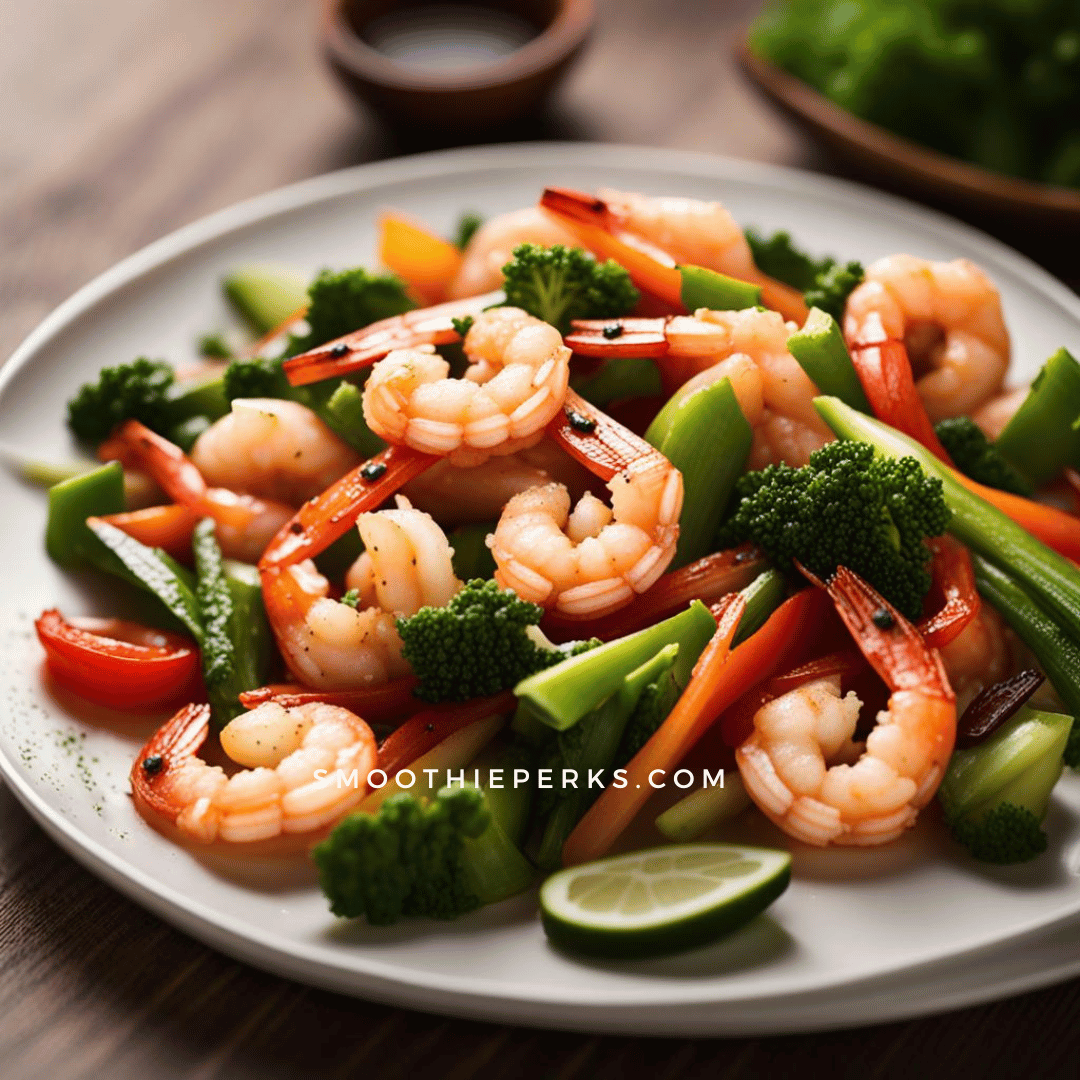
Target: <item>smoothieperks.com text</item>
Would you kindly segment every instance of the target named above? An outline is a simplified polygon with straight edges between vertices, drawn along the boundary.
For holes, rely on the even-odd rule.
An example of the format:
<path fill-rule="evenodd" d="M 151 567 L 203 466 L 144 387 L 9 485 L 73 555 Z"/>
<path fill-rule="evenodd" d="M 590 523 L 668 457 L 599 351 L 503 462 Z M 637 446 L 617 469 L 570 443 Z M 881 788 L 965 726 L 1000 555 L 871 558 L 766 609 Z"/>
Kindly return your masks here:
<path fill-rule="evenodd" d="M 623 789 L 629 786 L 626 769 L 590 769 L 583 772 L 570 768 L 540 768 L 532 770 L 524 768 L 479 770 L 426 768 L 418 770 L 402 769 L 390 776 L 381 769 L 374 769 L 363 778 L 355 768 L 352 772 L 317 770 L 314 775 L 318 781 L 332 775 L 339 787 L 359 787 L 364 784 L 377 791 L 391 782 L 403 791 L 418 785 L 432 791 L 439 787 L 470 784 L 494 789 L 517 788 L 535 783 L 537 789 L 556 789 L 569 790 L 601 789 L 608 786 Z M 701 770 L 700 776 L 686 768 L 677 770 L 669 776 L 665 769 L 653 769 L 646 782 L 652 789 L 661 790 L 670 784 L 683 791 L 696 787 L 709 788 L 724 786 L 724 770 Z"/>

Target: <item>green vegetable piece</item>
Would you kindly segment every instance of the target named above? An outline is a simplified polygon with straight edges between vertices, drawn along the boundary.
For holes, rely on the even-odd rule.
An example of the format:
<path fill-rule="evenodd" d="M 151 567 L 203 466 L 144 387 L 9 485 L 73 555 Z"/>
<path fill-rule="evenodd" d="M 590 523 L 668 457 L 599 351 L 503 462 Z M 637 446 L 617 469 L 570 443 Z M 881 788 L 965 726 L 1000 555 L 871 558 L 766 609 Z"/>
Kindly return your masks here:
<path fill-rule="evenodd" d="M 573 373 L 570 379 L 572 388 L 588 401 L 601 408 L 605 408 L 613 401 L 629 398 L 658 396 L 662 394 L 662 385 L 659 370 L 655 361 L 647 358 L 632 357 L 606 361 L 594 374 L 582 377 Z"/>
<path fill-rule="evenodd" d="M 1037 489 L 1057 477 L 1065 466 L 1080 467 L 1080 430 L 1075 425 L 1080 416 L 1080 363 L 1063 347 L 1049 358 L 1032 384 L 1028 395 L 994 444 L 998 452 L 1017 469 Z"/>
<path fill-rule="evenodd" d="M 822 266 L 820 262 L 795 246 L 788 231 L 778 231 L 768 237 L 751 227 L 744 230 L 756 266 L 765 274 L 802 291 L 812 287 Z M 829 264 L 833 260 L 824 260 Z"/>
<path fill-rule="evenodd" d="M 1034 494 L 1034 489 L 1011 463 L 1003 456 L 995 445 L 989 442 L 983 432 L 969 416 L 947 418 L 935 425 L 935 432 L 958 469 L 968 477 L 982 484 L 1029 498 Z"/>
<path fill-rule="evenodd" d="M 680 291 L 682 303 L 691 313 L 700 308 L 715 310 L 741 310 L 759 305 L 761 297 L 761 287 L 702 267 L 685 265 L 678 267 L 682 282 Z"/>
<path fill-rule="evenodd" d="M 291 338 L 287 351 L 289 355 L 296 355 L 362 328 L 374 322 L 402 314 L 418 306 L 408 295 L 403 282 L 394 274 L 375 275 L 358 266 L 338 272 L 323 270 L 311 285 L 300 306 L 307 306 L 306 318 L 309 328 L 308 335 Z"/>
<path fill-rule="evenodd" d="M 1066 707 L 1075 715 L 1080 716 L 1080 642 L 1060 626 L 1057 621 L 1040 606 L 1011 573 L 976 553 L 973 560 L 978 591 L 1003 617 L 1016 634 L 1031 651 Z M 1074 744 L 1072 739 L 1066 755 L 1066 764 L 1080 767 L 1080 727 Z"/>
<path fill-rule="evenodd" d="M 716 630 L 716 623 L 706 606 L 695 600 L 687 610 L 632 635 L 611 641 L 522 680 L 514 688 L 520 703 L 513 724 L 515 731 L 539 723 L 560 732 L 570 728 L 618 689 L 627 675 L 656 654 L 663 646 L 674 643 L 680 646 L 674 674 L 680 685 L 685 685 L 694 663 Z"/>
<path fill-rule="evenodd" d="M 235 356 L 223 333 L 217 332 L 203 335 L 197 340 L 197 349 L 200 355 L 209 359 L 229 360 Z"/>
<path fill-rule="evenodd" d="M 722 532 L 723 546 L 752 539 L 777 563 L 787 569 L 795 559 L 823 580 L 832 575 L 840 564 L 854 570 L 910 618 L 917 619 L 930 584 L 929 553 L 923 539 L 942 534 L 951 519 L 939 480 L 926 476 L 916 459 L 885 460 L 875 457 L 873 447 L 835 441 L 812 454 L 808 465 L 797 469 L 782 464 L 744 475 L 735 487 L 739 502 Z"/>
<path fill-rule="evenodd" d="M 573 643 L 563 646 L 551 645 L 537 627 L 544 609 L 519 599 L 511 590 L 503 590 L 495 581 L 472 580 L 444 607 L 423 607 L 415 615 L 396 621 L 403 644 L 403 654 L 419 681 L 414 695 L 427 702 L 462 701 L 492 695 L 512 687 L 524 677 L 558 663 L 591 643 Z"/>
<path fill-rule="evenodd" d="M 466 211 L 460 218 L 455 233 L 453 243 L 460 249 L 465 249 L 477 231 L 482 225 L 484 220 L 481 214 L 474 211 Z"/>
<path fill-rule="evenodd" d="M 561 848 L 574 827 L 602 789 L 590 785 L 590 777 L 596 775 L 602 782 L 608 770 L 621 759 L 620 751 L 627 729 L 645 693 L 664 679 L 668 685 L 675 686 L 671 671 L 679 651 L 679 644 L 673 643 L 665 646 L 641 666 L 628 674 L 610 697 L 567 730 L 558 733 L 544 766 L 550 768 L 556 785 L 551 791 L 539 791 L 540 801 L 538 811 L 546 821 L 537 856 L 538 866 L 548 870 L 561 866 Z M 576 773 L 575 788 L 563 783 L 568 778 L 567 769 Z M 666 714 L 651 714 L 646 722 L 657 718 L 657 727 Z"/>
<path fill-rule="evenodd" d="M 116 425 L 128 418 L 137 419 L 158 433 L 165 433 L 171 420 L 170 392 L 175 378 L 173 369 L 164 361 L 139 358 L 132 362 L 102 369 L 96 383 L 84 384 L 67 405 L 67 422 L 73 433 L 82 440 L 95 444 L 104 441 Z"/>
<path fill-rule="evenodd" d="M 496 564 L 486 541 L 488 535 L 495 531 L 496 522 L 461 524 L 447 535 L 453 552 L 452 563 L 455 575 L 463 581 L 484 580 L 492 578 L 496 569 Z"/>
<path fill-rule="evenodd" d="M 87 523 L 89 530 L 123 565 L 128 575 L 163 602 L 171 614 L 181 621 L 201 647 L 204 635 L 202 617 L 190 574 L 163 551 L 147 547 L 108 522 L 94 519 Z"/>
<path fill-rule="evenodd" d="M 189 453 L 197 440 L 210 426 L 210 420 L 204 416 L 194 416 L 174 426 L 170 429 L 168 437 L 170 441 L 181 448 L 185 453 Z"/>
<path fill-rule="evenodd" d="M 945 501 L 952 513 L 948 528 L 962 543 L 1008 571 L 1009 575 L 1075 640 L 1080 640 L 1080 570 L 1070 561 L 1043 544 L 997 509 L 967 490 L 936 457 L 916 442 L 880 421 L 852 410 L 835 398 L 816 398 L 815 407 L 839 438 L 863 441 L 873 447 L 876 454 L 884 458 L 914 457 L 928 476 L 941 480 Z"/>
<path fill-rule="evenodd" d="M 784 575 L 775 569 L 770 569 L 761 573 L 740 592 L 747 603 L 732 642 L 733 647 L 738 645 L 762 627 L 772 613 L 784 600 L 787 590 L 787 585 Z"/>
<path fill-rule="evenodd" d="M 48 554 L 60 567 L 73 569 L 107 560 L 110 554 L 86 525 L 86 518 L 121 512 L 125 510 L 123 469 L 119 462 L 113 461 L 89 472 L 55 483 L 49 490 L 49 510 L 45 541 Z"/>
<path fill-rule="evenodd" d="M 671 645 L 661 649 L 653 659 L 627 677 L 626 686 L 633 687 L 643 682 L 626 723 L 614 757 L 614 765 L 621 766 L 630 761 L 658 730 L 678 700 L 682 690 L 675 678 L 673 668 L 679 646 Z M 669 657 L 670 661 L 660 664 L 663 657 Z"/>
<path fill-rule="evenodd" d="M 655 823 L 658 829 L 665 837 L 674 842 L 686 842 L 695 840 L 710 830 L 740 814 L 752 804 L 738 771 L 726 770 L 723 776 L 723 781 L 715 786 L 701 787 L 687 795 L 657 817 Z"/>
<path fill-rule="evenodd" d="M 362 389 L 349 382 L 343 380 L 333 391 L 326 401 L 324 415 L 328 423 L 336 433 L 367 458 L 373 457 L 384 449 L 386 444 L 370 430 L 364 417 Z"/>
<path fill-rule="evenodd" d="M 526 243 L 514 248 L 512 260 L 503 267 L 505 304 L 520 308 L 556 327 L 564 334 L 569 333 L 571 320 L 614 318 L 628 313 L 638 301 L 639 295 L 625 269 L 613 260 L 598 262 L 581 248 L 567 248 L 561 245 L 548 247 Z"/>
<path fill-rule="evenodd" d="M 750 451 L 753 432 L 742 412 L 729 379 L 725 378 L 685 394 L 676 392 L 646 431 L 645 437 L 683 474 L 684 500 L 679 523 L 679 537 L 671 569 L 676 569 L 704 556 L 712 550 L 712 542 Z"/>
<path fill-rule="evenodd" d="M 229 634 L 235 646 L 235 665 L 237 686 L 242 690 L 256 689 L 266 684 L 276 648 L 263 603 L 260 577 L 256 566 L 225 558 L 223 567 L 231 598 L 233 614 L 229 627 Z"/>
<path fill-rule="evenodd" d="M 802 328 L 788 338 L 788 349 L 822 394 L 838 397 L 852 408 L 868 414 L 872 411 L 850 357 L 838 322 L 831 314 L 814 306 Z"/>
<path fill-rule="evenodd" d="M 258 335 L 264 335 L 276 329 L 292 316 L 307 306 L 308 299 L 306 282 L 293 270 L 276 266 L 250 265 L 238 269 L 224 279 L 222 286 L 224 294 L 238 313 Z"/>
<path fill-rule="evenodd" d="M 1048 839 L 1040 826 L 1046 815 L 1051 793 L 1063 770 L 1063 755 L 1074 718 L 1024 707 L 980 746 L 955 751 L 938 794 L 955 837 L 978 860 L 1001 864 L 1028 861 L 1045 851 Z"/>
<path fill-rule="evenodd" d="M 219 376 L 186 383 L 171 385 L 168 396 L 167 405 L 169 423 L 178 424 L 193 418 L 204 418 L 210 421 L 216 420 L 230 411 L 229 400 L 226 396 L 223 377 Z"/>
<path fill-rule="evenodd" d="M 94 470 L 94 466 L 87 463 L 74 463 L 64 464 L 26 459 L 13 459 L 9 462 L 21 477 L 29 483 L 42 488 L 48 489 L 64 481 L 83 476 Z"/>
<path fill-rule="evenodd" d="M 804 292 L 804 301 L 808 307 L 821 309 L 838 320 L 842 319 L 848 296 L 861 283 L 865 276 L 862 265 L 856 261 L 851 261 L 845 264 L 830 265 L 819 273 L 814 285 Z"/>

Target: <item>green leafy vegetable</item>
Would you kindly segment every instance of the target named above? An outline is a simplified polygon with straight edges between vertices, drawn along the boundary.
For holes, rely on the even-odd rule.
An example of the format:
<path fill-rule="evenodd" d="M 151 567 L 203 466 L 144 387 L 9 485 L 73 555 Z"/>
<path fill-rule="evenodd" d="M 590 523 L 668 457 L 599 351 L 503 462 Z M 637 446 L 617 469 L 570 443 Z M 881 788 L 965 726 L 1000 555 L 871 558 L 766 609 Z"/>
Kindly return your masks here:
<path fill-rule="evenodd" d="M 472 211 L 463 213 L 459 221 L 455 233 L 454 244 L 460 249 L 465 249 L 477 231 L 482 225 L 484 220 L 481 215 Z"/>
<path fill-rule="evenodd" d="M 102 369 L 96 382 L 85 384 L 67 404 L 68 425 L 77 437 L 94 444 L 104 441 L 115 427 L 125 419 L 134 418 L 160 433 L 166 432 L 171 419 L 168 403 L 175 376 L 172 368 L 164 361 L 139 358 L 132 362 Z"/>

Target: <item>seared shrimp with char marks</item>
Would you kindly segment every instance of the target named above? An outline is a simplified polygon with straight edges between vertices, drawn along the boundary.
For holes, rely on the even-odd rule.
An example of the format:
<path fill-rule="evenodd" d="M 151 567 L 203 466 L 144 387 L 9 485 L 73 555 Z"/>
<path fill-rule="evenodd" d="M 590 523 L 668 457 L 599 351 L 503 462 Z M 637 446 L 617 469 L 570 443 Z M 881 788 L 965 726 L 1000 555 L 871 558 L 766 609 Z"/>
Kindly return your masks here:
<path fill-rule="evenodd" d="M 376 363 L 364 388 L 364 415 L 371 429 L 386 440 L 429 454 L 448 456 L 453 464 L 476 465 L 494 454 L 508 454 L 540 442 L 545 425 L 558 413 L 567 389 L 570 353 L 557 329 L 517 308 L 501 307 L 477 315 L 462 344 L 471 364 L 463 379 L 449 378 L 449 364 L 429 346 L 393 351 Z"/>
<path fill-rule="evenodd" d="M 187 705 L 152 736 L 133 764 L 130 779 L 136 808 L 156 827 L 199 845 L 245 845 L 269 842 L 274 853 L 306 849 L 367 793 L 366 778 L 378 760 L 376 742 L 370 727 L 352 712 L 337 706 L 315 703 L 288 708 L 269 702 L 231 721 L 220 733 L 221 747 L 233 762 L 245 767 L 229 776 L 221 766 L 211 766 L 198 755 L 209 733 L 209 705 Z"/>
<path fill-rule="evenodd" d="M 902 834 L 936 793 L 954 747 L 957 717 L 955 699 L 937 651 L 927 647 L 916 629 L 854 573 L 841 566 L 828 588 L 838 611 L 867 658 L 893 691 L 864 745 L 853 742 L 861 702 L 852 692 L 841 698 L 839 679 L 828 678 L 804 685 L 764 705 L 754 716 L 754 732 L 735 752 L 739 770 L 751 798 L 768 817 L 788 834 L 808 844 L 869 846 L 887 843 Z"/>
<path fill-rule="evenodd" d="M 889 339 L 904 342 L 915 375 L 917 390 L 932 421 L 972 413 L 999 393 L 1010 359 L 1010 343 L 997 288 L 980 268 L 965 258 L 940 263 L 899 253 L 878 260 L 867 267 L 865 279 L 851 294 L 846 303 L 843 327 L 849 346 Z"/>

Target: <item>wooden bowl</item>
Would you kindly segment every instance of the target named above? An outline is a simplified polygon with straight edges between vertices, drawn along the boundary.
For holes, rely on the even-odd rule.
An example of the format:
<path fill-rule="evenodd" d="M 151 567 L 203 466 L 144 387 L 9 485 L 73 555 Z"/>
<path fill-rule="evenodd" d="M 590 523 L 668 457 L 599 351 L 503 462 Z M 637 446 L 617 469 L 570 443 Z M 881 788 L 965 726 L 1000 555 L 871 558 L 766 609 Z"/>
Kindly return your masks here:
<path fill-rule="evenodd" d="M 538 34 L 503 58 L 452 71 L 403 63 L 377 50 L 364 37 L 365 29 L 376 19 L 404 6 L 391 0 L 327 0 L 323 25 L 323 46 L 330 65 L 350 92 L 397 124 L 409 128 L 420 127 L 448 133 L 500 128 L 535 113 L 585 44 L 595 19 L 594 0 L 476 0 L 478 5 L 518 17 L 538 28 Z M 431 7 L 421 1 L 407 7 Z"/>
<path fill-rule="evenodd" d="M 866 172 L 890 182 L 898 182 L 916 192 L 951 203 L 967 211 L 997 214 L 1004 218 L 1022 219 L 1040 227 L 1076 229 L 1080 224 L 1080 191 L 1021 179 L 994 172 L 925 147 L 852 115 L 799 79 L 753 54 L 745 44 L 740 50 L 741 65 L 761 90 L 805 127 L 810 134 L 840 157 Z"/>

